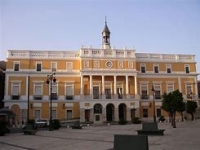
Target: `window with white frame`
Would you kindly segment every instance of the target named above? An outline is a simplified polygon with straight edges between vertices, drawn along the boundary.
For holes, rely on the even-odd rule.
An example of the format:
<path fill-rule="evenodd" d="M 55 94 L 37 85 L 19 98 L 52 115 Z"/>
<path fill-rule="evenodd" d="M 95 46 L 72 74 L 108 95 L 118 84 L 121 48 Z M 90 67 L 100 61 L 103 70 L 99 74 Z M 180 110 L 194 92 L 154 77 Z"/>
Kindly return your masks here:
<path fill-rule="evenodd" d="M 145 64 L 141 64 L 140 67 L 141 73 L 145 73 L 146 71 L 146 65 Z"/>
<path fill-rule="evenodd" d="M 41 71 L 42 69 L 42 63 L 40 62 L 36 62 L 36 71 Z"/>
<path fill-rule="evenodd" d="M 167 84 L 167 93 L 173 92 L 174 90 L 174 84 Z"/>
<path fill-rule="evenodd" d="M 154 95 L 155 99 L 161 99 L 161 85 L 159 84 L 154 84 Z"/>
<path fill-rule="evenodd" d="M 72 100 L 74 97 L 74 84 L 66 83 L 66 100 Z"/>
<path fill-rule="evenodd" d="M 57 69 L 57 62 L 51 62 L 51 69 L 54 73 Z"/>
<path fill-rule="evenodd" d="M 146 84 L 141 84 L 140 89 L 141 87 L 141 99 L 148 99 L 148 91 L 147 93 L 148 85 Z"/>
<path fill-rule="evenodd" d="M 84 67 L 89 67 L 89 60 L 85 60 L 84 63 Z"/>
<path fill-rule="evenodd" d="M 57 100 L 58 87 L 56 83 L 52 85 L 52 93 L 49 94 L 52 96 L 52 98 L 51 96 L 52 100 Z"/>
<path fill-rule="evenodd" d="M 72 114 L 72 110 L 66 110 L 66 119 L 72 119 L 73 118 Z"/>
<path fill-rule="evenodd" d="M 166 69 L 167 73 L 171 73 L 171 64 L 167 64 L 166 67 Z"/>
<path fill-rule="evenodd" d="M 133 63 L 134 62 L 130 61 L 128 63 L 128 68 L 133 68 Z"/>
<path fill-rule="evenodd" d="M 66 68 L 68 72 L 71 72 L 73 69 L 73 62 L 67 62 L 66 64 Z"/>
<path fill-rule="evenodd" d="M 119 68 L 123 68 L 123 61 L 119 61 L 118 64 L 118 66 Z"/>
<path fill-rule="evenodd" d="M 17 96 L 20 94 L 20 83 L 16 82 L 13 82 L 12 85 L 12 95 Z"/>
<path fill-rule="evenodd" d="M 185 65 L 185 71 L 186 73 L 190 73 L 190 70 L 189 65 Z"/>
<path fill-rule="evenodd" d="M 159 66 L 158 65 L 154 65 L 154 73 L 159 73 Z"/>
<path fill-rule="evenodd" d="M 57 119 L 57 111 L 56 110 L 52 110 L 52 119 Z"/>
<path fill-rule="evenodd" d="M 94 61 L 94 66 L 95 68 L 99 68 L 100 66 L 100 62 L 98 61 Z"/>
<path fill-rule="evenodd" d="M 20 63 L 18 62 L 14 62 L 14 71 L 19 71 L 20 67 Z"/>
<path fill-rule="evenodd" d="M 34 83 L 34 99 L 37 100 L 41 100 L 42 99 L 43 91 L 42 92 L 43 84 L 41 83 Z"/>
<path fill-rule="evenodd" d="M 41 111 L 39 110 L 35 110 L 34 113 L 35 119 L 40 119 L 41 117 Z"/>
<path fill-rule="evenodd" d="M 186 84 L 186 90 L 187 98 L 190 98 L 192 93 L 192 85 L 190 84 Z"/>

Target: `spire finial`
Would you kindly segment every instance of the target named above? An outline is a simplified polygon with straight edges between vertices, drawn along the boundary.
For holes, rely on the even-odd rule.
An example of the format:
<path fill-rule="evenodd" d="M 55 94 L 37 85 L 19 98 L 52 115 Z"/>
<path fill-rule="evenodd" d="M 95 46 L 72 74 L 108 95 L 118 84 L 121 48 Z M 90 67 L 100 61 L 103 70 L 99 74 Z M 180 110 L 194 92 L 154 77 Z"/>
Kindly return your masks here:
<path fill-rule="evenodd" d="M 107 24 L 107 17 L 105 15 L 105 24 Z"/>

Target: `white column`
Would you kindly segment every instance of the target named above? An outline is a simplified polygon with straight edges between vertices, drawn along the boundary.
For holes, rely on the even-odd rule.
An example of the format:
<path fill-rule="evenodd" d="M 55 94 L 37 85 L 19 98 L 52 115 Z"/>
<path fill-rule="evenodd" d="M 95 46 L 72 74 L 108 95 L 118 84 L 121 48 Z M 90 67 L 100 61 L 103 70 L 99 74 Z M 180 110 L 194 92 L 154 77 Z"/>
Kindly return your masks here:
<path fill-rule="evenodd" d="M 102 77 L 102 95 L 105 94 L 105 79 L 103 74 Z"/>
<path fill-rule="evenodd" d="M 106 120 L 106 108 L 102 108 L 102 118 L 103 120 L 101 121 L 106 122 L 107 118 Z"/>
<path fill-rule="evenodd" d="M 135 90 L 135 95 L 138 95 L 137 82 L 137 76 L 135 74 L 134 78 Z"/>
<path fill-rule="evenodd" d="M 81 74 L 81 81 L 80 79 L 81 84 L 80 87 L 81 85 L 80 89 L 80 91 L 81 89 L 80 94 L 83 95 L 83 76 Z"/>
<path fill-rule="evenodd" d="M 92 123 L 94 120 L 94 115 L 93 108 L 91 108 L 90 111 L 90 119 L 89 119 Z"/>
<path fill-rule="evenodd" d="M 117 85 L 116 80 L 116 75 L 114 75 L 114 95 L 118 94 L 117 93 L 116 89 L 117 91 L 116 87 L 116 83 Z"/>
<path fill-rule="evenodd" d="M 90 95 L 94 94 L 93 93 L 92 82 L 92 75 L 90 75 Z"/>
<path fill-rule="evenodd" d="M 182 92 L 181 83 L 181 79 L 179 77 L 178 79 L 179 91 Z"/>
<path fill-rule="evenodd" d="M 128 78 L 128 76 L 126 76 L 126 95 L 130 94 L 129 93 Z"/>

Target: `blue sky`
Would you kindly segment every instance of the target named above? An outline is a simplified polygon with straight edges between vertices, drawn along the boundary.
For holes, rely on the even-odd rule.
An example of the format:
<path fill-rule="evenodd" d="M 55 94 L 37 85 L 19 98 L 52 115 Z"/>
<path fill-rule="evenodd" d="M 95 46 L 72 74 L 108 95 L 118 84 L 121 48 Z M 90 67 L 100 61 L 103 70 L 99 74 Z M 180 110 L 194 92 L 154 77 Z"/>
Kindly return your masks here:
<path fill-rule="evenodd" d="M 108 26 L 111 32 L 111 46 L 115 46 L 117 48 L 135 48 L 137 52 L 161 53 L 180 54 L 192 54 L 196 55 L 197 67 L 197 72 L 200 72 L 200 0 L 0 0 L 0 52 L 0 60 L 6 59 L 6 52 L 8 49 L 25 50 L 62 50 L 76 51 L 80 49 L 83 44 L 86 47 L 93 46 L 91 47 L 100 48 L 101 44 L 101 32 L 104 26 L 105 16 L 107 16 L 107 20 Z"/>

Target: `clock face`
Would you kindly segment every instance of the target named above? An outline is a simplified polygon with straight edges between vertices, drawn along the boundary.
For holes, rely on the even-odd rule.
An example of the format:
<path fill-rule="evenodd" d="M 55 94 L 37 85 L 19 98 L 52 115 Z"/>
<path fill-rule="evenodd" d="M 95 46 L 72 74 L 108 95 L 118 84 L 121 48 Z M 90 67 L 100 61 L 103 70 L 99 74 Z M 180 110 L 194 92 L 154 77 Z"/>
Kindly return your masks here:
<path fill-rule="evenodd" d="M 113 65 L 111 61 L 107 61 L 106 64 L 106 66 L 110 68 L 111 66 L 112 68 L 112 64 Z"/>

